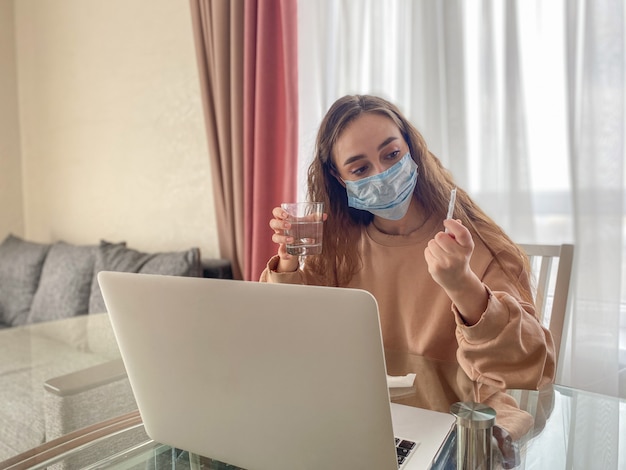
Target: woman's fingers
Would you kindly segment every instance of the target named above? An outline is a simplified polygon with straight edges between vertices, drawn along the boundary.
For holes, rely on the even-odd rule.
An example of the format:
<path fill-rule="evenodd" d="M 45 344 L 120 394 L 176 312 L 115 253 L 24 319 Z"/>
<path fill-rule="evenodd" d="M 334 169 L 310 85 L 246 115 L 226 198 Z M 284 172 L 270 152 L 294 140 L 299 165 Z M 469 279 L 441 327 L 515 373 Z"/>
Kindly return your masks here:
<path fill-rule="evenodd" d="M 281 207 L 275 207 L 272 211 L 273 218 L 270 220 L 269 225 L 274 232 L 272 235 L 272 241 L 279 245 L 277 253 L 281 259 L 288 260 L 293 257 L 288 253 L 287 254 L 286 244 L 293 242 L 293 237 L 285 235 L 285 231 L 291 227 L 291 224 L 286 220 L 287 214 Z"/>
<path fill-rule="evenodd" d="M 452 287 L 464 277 L 469 268 L 469 263 L 474 247 L 474 243 L 470 232 L 458 220 L 444 220 L 444 226 L 448 230 L 437 233 L 434 238 L 430 240 L 424 254 L 430 273 L 434 280 L 444 287 Z"/>

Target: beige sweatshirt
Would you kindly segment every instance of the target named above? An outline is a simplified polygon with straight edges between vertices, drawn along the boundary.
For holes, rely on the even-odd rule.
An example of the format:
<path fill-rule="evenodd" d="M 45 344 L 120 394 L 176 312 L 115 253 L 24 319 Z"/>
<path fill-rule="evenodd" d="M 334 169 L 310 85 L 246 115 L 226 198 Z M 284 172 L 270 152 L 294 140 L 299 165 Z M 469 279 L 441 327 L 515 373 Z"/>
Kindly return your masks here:
<path fill-rule="evenodd" d="M 387 235 L 377 230 L 373 224 L 363 228 L 359 242 L 363 266 L 345 287 L 361 288 L 373 294 L 378 304 L 384 345 L 386 349 L 410 353 L 447 361 L 456 359 L 471 380 L 500 388 L 518 388 L 535 389 L 553 380 L 555 369 L 553 341 L 549 331 L 543 327 L 535 316 L 534 306 L 520 300 L 520 295 L 481 241 L 474 237 L 475 247 L 470 264 L 473 271 L 483 282 L 490 296 L 488 305 L 479 322 L 472 326 L 466 326 L 445 292 L 430 276 L 424 256 L 424 251 L 428 243 L 441 228 L 441 221 L 431 218 L 421 229 L 407 236 Z M 260 277 L 261 282 L 331 285 L 327 279 L 320 279 L 304 268 L 291 273 L 277 273 L 278 256 L 274 256 Z M 505 269 L 523 280 L 528 287 L 528 273 L 524 272 L 522 262 L 514 255 L 505 253 L 500 257 Z"/>

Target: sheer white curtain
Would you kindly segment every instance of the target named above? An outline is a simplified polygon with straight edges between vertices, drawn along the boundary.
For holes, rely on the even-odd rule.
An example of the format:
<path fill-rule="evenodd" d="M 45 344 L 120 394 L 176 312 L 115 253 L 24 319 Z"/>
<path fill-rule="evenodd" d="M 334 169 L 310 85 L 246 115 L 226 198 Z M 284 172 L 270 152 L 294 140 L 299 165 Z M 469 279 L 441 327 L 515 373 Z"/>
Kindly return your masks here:
<path fill-rule="evenodd" d="M 457 181 L 517 242 L 552 243 L 573 242 L 576 246 L 572 310 L 557 381 L 592 391 L 625 396 L 624 377 L 620 391 L 619 371 L 625 368 L 626 320 L 620 318 L 620 307 L 626 303 L 625 170 L 625 87 L 624 0 L 569 0 L 565 2 L 478 0 L 426 1 L 338 0 L 299 1 L 300 158 L 299 191 L 303 196 L 315 135 L 322 115 L 335 99 L 347 93 L 374 93 L 397 103 L 423 133 L 431 149 L 453 173 Z"/>
<path fill-rule="evenodd" d="M 388 2 L 380 0 L 324 0 L 312 2 L 300 0 L 298 5 L 299 23 L 300 166 L 299 181 L 300 195 L 305 194 L 306 174 L 319 122 L 326 110 L 341 95 L 356 93 L 369 93 L 383 96 L 398 105 L 426 136 L 430 147 L 454 173 L 460 184 L 467 185 L 469 163 L 466 157 L 466 97 L 463 89 L 464 75 L 461 0 L 451 0 L 444 2 L 418 2 L 407 0 Z"/>

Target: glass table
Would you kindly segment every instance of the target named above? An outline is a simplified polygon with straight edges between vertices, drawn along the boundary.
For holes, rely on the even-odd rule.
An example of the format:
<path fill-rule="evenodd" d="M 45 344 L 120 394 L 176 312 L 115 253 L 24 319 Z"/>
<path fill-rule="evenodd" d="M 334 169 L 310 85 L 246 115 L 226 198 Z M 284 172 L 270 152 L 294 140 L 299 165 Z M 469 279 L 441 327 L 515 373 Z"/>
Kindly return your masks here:
<path fill-rule="evenodd" d="M 530 426 L 520 438 L 509 442 L 510 448 L 502 454 L 493 468 L 548 469 L 615 469 L 626 468 L 626 429 L 626 401 L 562 386 L 553 385 L 539 391 L 513 390 L 507 391 L 506 396 L 513 399 L 493 402 L 513 405 L 521 416 L 531 416 Z M 0 464 L 0 468 L 13 469 L 34 468 L 46 468 L 53 465 L 57 468 L 157 468 L 232 470 L 236 467 L 155 442 L 144 433 L 140 414 L 136 411 L 74 432 L 26 452 Z M 474 393 L 452 364 L 439 363 L 412 357 L 402 359 L 400 368 L 408 366 L 422 374 L 421 382 L 431 374 L 439 374 L 438 388 L 420 387 L 420 381 L 407 389 L 390 389 L 392 401 L 417 404 L 432 404 L 435 408 L 446 407 L 447 403 L 468 398 L 465 393 Z M 433 464 L 432 469 L 455 469 L 456 435 L 452 429 Z M 389 356 L 389 368 L 392 372 L 398 364 L 392 362 L 400 358 L 391 352 Z"/>
<path fill-rule="evenodd" d="M 522 401 L 521 408 L 529 412 L 535 419 L 534 424 L 518 445 L 518 460 L 514 466 L 495 465 L 495 468 L 543 469 L 551 470 L 576 468 L 593 469 L 625 469 L 626 460 L 624 444 L 626 407 L 624 400 L 595 394 L 560 386 L 555 386 L 541 391 L 510 391 Z M 57 468 L 152 468 L 232 470 L 236 467 L 155 442 L 145 434 L 138 411 L 93 426 L 48 443 L 0 464 L 2 469 L 33 469 L 46 468 L 53 465 Z M 448 437 L 433 465 L 432 469 L 455 469 L 455 437 L 453 431 Z M 125 448 L 114 443 L 129 442 Z M 118 449 L 102 453 L 101 448 Z"/>
<path fill-rule="evenodd" d="M 0 329 L 0 462 L 53 439 L 73 431 L 137 409 L 128 382 L 107 313 L 79 316 L 53 321 Z M 116 398 L 106 403 L 102 396 Z M 91 405 L 99 402 L 97 408 Z"/>
<path fill-rule="evenodd" d="M 386 350 L 387 374 L 398 377 L 414 372 L 417 378 L 411 387 L 390 387 L 390 398 L 394 402 L 448 413 L 452 404 L 461 401 L 483 402 L 497 411 L 495 433 L 498 449 L 495 468 L 544 469 L 567 469 L 572 468 L 595 469 L 626 469 L 626 404 L 624 400 L 557 385 L 547 387 L 539 391 L 513 390 L 496 390 L 471 382 L 455 362 L 436 361 L 413 355 Z M 226 470 L 236 467 L 152 441 L 146 434 L 138 411 L 131 411 L 69 432 L 0 463 L 0 469 L 53 468 L 178 468 Z M 434 469 L 456 469 L 456 438 L 454 428 L 444 442 L 433 464 Z M 106 317 L 98 317 L 90 321 L 97 321 L 98 341 L 90 343 L 92 351 L 95 344 L 101 344 L 102 359 L 110 359 L 118 356 L 106 325 Z"/>

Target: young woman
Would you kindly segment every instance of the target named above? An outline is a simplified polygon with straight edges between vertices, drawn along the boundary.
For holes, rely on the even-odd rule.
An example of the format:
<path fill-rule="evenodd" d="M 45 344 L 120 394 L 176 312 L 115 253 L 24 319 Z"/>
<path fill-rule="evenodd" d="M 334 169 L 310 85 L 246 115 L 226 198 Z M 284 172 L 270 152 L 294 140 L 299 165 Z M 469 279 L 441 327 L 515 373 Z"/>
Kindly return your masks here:
<path fill-rule="evenodd" d="M 270 226 L 274 231 L 272 239 L 278 246 L 278 254 L 271 259 L 261 277 L 262 282 L 295 283 L 360 288 L 371 292 L 378 302 L 384 346 L 388 349 L 408 352 L 442 360 L 457 360 L 472 380 L 501 388 L 535 388 L 553 380 L 555 369 L 552 335 L 536 319 L 529 283 L 529 268 L 526 256 L 492 220 L 459 187 L 453 219 L 446 219 L 451 190 L 456 187 L 450 174 L 428 150 L 423 138 L 393 104 L 375 96 L 345 96 L 333 104 L 322 121 L 316 142 L 315 157 L 308 174 L 308 196 L 310 200 L 324 202 L 328 216 L 324 224 L 323 254 L 306 257 L 303 267 L 286 250 L 286 215 L 280 207 L 274 208 Z"/>

